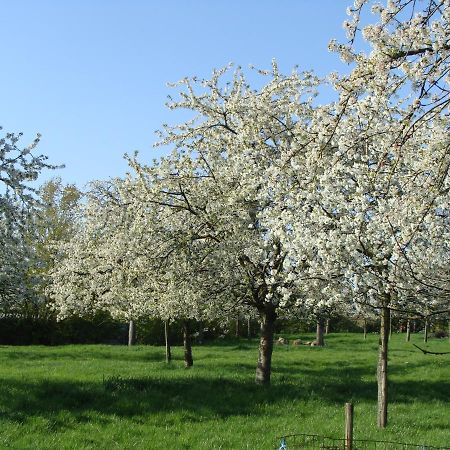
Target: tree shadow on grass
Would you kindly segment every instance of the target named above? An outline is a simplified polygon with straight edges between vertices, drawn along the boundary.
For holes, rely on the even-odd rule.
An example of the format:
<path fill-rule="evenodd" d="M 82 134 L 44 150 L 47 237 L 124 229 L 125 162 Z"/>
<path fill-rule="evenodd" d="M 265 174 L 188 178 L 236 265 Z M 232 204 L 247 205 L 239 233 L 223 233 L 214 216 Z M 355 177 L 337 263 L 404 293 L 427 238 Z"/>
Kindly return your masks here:
<path fill-rule="evenodd" d="M 0 386 L 0 420 L 24 423 L 30 418 L 42 417 L 48 420 L 48 426 L 54 430 L 93 420 L 97 422 L 113 420 L 113 417 L 126 417 L 137 421 L 150 414 L 177 412 L 184 414 L 184 421 L 195 421 L 197 416 L 222 417 L 245 415 L 256 416 L 266 414 L 265 406 L 279 404 L 281 410 L 286 401 L 317 401 L 330 404 L 342 404 L 350 399 L 357 401 L 376 401 L 376 383 L 363 380 L 369 372 L 364 367 L 338 367 L 317 369 L 303 366 L 301 376 L 296 373 L 296 368 L 292 366 L 289 377 L 287 371 L 274 371 L 274 384 L 269 387 L 256 386 L 251 380 L 246 381 L 238 378 L 216 378 L 196 377 L 167 379 L 146 377 L 140 378 L 111 377 L 99 382 L 72 382 L 48 379 L 39 381 L 15 380 L 3 380 Z M 391 400 L 398 403 L 429 402 L 433 400 L 450 401 L 450 383 L 424 381 L 391 382 L 390 392 Z"/>
<path fill-rule="evenodd" d="M 99 383 L 87 382 L 69 382 L 54 380 L 48 380 L 36 382 L 12 381 L 4 381 L 0 389 L 1 419 L 22 423 L 30 416 L 53 417 L 60 412 L 70 412 L 80 422 L 84 421 L 87 414 L 94 412 L 106 415 L 128 417 L 136 417 L 163 412 L 191 412 L 206 416 L 226 417 L 240 415 L 254 415 L 263 414 L 263 408 L 258 412 L 258 405 L 282 403 L 286 399 L 308 399 L 312 394 L 301 386 L 288 383 L 280 383 L 267 387 L 258 386 L 251 382 L 218 378 L 214 380 L 207 378 L 174 379 L 132 378 L 111 377 Z"/>

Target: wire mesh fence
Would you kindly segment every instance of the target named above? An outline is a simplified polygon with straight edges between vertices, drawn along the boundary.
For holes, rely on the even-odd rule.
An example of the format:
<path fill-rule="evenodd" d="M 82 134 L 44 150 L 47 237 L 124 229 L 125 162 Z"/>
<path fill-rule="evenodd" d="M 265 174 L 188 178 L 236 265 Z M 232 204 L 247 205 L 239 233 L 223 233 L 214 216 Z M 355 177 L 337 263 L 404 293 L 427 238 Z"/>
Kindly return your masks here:
<path fill-rule="evenodd" d="M 295 434 L 282 437 L 281 436 L 277 450 L 292 450 L 296 449 L 311 450 L 399 450 L 450 450 L 450 447 L 439 447 L 422 444 L 414 444 L 386 441 L 364 440 L 353 440 L 351 446 L 347 443 L 345 439 L 333 438 L 318 435 L 302 434 Z"/>

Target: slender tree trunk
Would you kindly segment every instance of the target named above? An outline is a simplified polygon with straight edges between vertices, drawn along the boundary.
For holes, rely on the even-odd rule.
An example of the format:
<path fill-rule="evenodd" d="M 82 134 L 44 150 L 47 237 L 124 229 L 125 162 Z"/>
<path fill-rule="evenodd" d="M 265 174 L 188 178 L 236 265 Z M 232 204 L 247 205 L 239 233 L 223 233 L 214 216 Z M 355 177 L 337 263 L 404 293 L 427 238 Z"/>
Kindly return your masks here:
<path fill-rule="evenodd" d="M 183 320 L 183 336 L 184 352 L 184 356 L 185 368 L 189 368 L 193 366 L 192 348 L 191 341 L 189 323 L 186 319 L 184 322 Z"/>
<path fill-rule="evenodd" d="M 379 428 L 385 428 L 387 424 L 388 414 L 388 348 L 389 336 L 390 314 L 390 309 L 386 306 L 384 306 L 381 311 L 380 337 L 379 342 L 379 356 L 377 372 L 378 394 L 378 414 L 377 423 Z"/>
<path fill-rule="evenodd" d="M 128 334 L 128 346 L 130 347 L 134 345 L 135 343 L 135 328 L 134 321 L 132 320 L 129 321 Z"/>
<path fill-rule="evenodd" d="M 411 326 L 410 319 L 407 320 L 406 331 L 406 341 L 409 342 L 410 340 L 411 330 Z"/>
<path fill-rule="evenodd" d="M 263 311 L 260 311 L 261 317 L 260 342 L 259 351 L 259 355 L 257 364 L 255 380 L 257 384 L 267 385 L 270 384 L 271 368 L 271 363 L 273 348 L 274 327 L 276 319 L 275 307 L 271 305 L 266 305 Z"/>
<path fill-rule="evenodd" d="M 367 336 L 367 322 L 365 318 L 363 324 L 364 340 L 366 340 Z"/>
<path fill-rule="evenodd" d="M 319 318 L 317 321 L 316 332 L 316 340 L 317 346 L 319 346 L 323 347 L 324 345 L 324 334 L 325 322 L 323 318 Z"/>
<path fill-rule="evenodd" d="M 389 325 L 389 340 L 391 339 L 392 335 L 392 314 L 390 314 Z"/>
<path fill-rule="evenodd" d="M 238 338 L 240 334 L 240 325 L 239 316 L 237 316 L 236 320 L 235 333 L 235 337 Z"/>
<path fill-rule="evenodd" d="M 326 320 L 325 331 L 325 335 L 328 335 L 330 327 L 330 319 L 328 319 Z"/>
<path fill-rule="evenodd" d="M 251 322 L 250 315 L 247 319 L 247 338 L 250 339 L 251 339 Z M 450 329 L 450 321 L 449 323 L 449 331 Z"/>
<path fill-rule="evenodd" d="M 165 320 L 164 323 L 165 343 L 165 355 L 166 363 L 170 363 L 172 359 L 170 342 L 169 339 L 169 325 L 168 320 Z"/>
<path fill-rule="evenodd" d="M 424 337 L 424 342 L 428 342 L 428 319 L 425 320 Z"/>

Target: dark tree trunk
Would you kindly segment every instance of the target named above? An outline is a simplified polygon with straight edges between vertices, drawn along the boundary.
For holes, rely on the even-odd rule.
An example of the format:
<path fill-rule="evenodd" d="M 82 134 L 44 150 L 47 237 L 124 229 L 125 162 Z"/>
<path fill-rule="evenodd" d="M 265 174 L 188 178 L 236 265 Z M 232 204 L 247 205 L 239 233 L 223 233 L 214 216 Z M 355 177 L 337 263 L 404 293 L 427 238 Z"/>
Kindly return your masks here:
<path fill-rule="evenodd" d="M 275 307 L 269 304 L 264 306 L 264 310 L 260 310 L 261 321 L 260 338 L 259 354 L 256 372 L 255 380 L 257 384 L 267 385 L 270 384 L 271 368 L 271 363 L 273 348 L 274 326 L 275 326 L 276 316 Z"/>
<path fill-rule="evenodd" d="M 164 323 L 165 343 L 165 355 L 166 363 L 170 363 L 172 359 L 170 342 L 169 339 L 169 324 L 167 320 L 165 320 Z"/>
<path fill-rule="evenodd" d="M 128 338 L 128 346 L 132 347 L 135 343 L 135 328 L 134 321 L 132 320 L 129 321 Z"/>
<path fill-rule="evenodd" d="M 428 319 L 425 320 L 424 331 L 424 342 L 428 342 Z"/>
<path fill-rule="evenodd" d="M 237 316 L 236 320 L 235 333 L 235 337 L 238 338 L 240 334 L 240 323 L 239 316 Z"/>
<path fill-rule="evenodd" d="M 249 316 L 247 319 L 247 338 L 250 339 L 251 339 L 251 320 Z M 450 324 L 450 322 L 448 323 Z M 448 326 L 450 327 L 450 325 Z"/>
<path fill-rule="evenodd" d="M 379 428 L 385 428 L 387 424 L 387 420 L 388 416 L 387 412 L 388 408 L 388 347 L 389 337 L 390 315 L 390 309 L 385 305 L 381 310 L 380 336 L 379 343 L 379 355 L 377 372 L 378 394 L 378 412 L 377 423 Z"/>
<path fill-rule="evenodd" d="M 363 326 L 364 340 L 366 340 L 367 336 L 367 323 L 366 319 L 364 319 Z"/>
<path fill-rule="evenodd" d="M 317 346 L 319 346 L 323 347 L 324 345 L 324 335 L 325 321 L 323 318 L 319 318 L 317 321 L 316 334 L 316 342 Z"/>
<path fill-rule="evenodd" d="M 410 319 L 407 320 L 406 331 L 406 342 L 408 342 L 410 341 L 411 331 L 411 324 Z"/>
<path fill-rule="evenodd" d="M 191 339 L 189 323 L 186 319 L 184 322 L 183 320 L 183 334 L 184 354 L 184 358 L 185 368 L 189 368 L 193 366 L 192 347 L 191 343 Z"/>

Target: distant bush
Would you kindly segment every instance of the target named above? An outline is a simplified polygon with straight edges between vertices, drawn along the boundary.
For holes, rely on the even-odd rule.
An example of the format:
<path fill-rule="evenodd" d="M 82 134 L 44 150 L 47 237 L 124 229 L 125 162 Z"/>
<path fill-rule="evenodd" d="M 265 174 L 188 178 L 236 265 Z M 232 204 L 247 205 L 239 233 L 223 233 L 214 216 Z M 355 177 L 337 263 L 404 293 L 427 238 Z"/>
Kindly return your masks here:
<path fill-rule="evenodd" d="M 448 333 L 444 330 L 443 329 L 439 329 L 434 332 L 434 337 L 437 338 L 444 338 L 448 337 Z"/>
<path fill-rule="evenodd" d="M 122 344 L 126 342 L 127 330 L 127 325 L 112 319 L 108 313 L 98 313 L 89 317 L 75 317 L 66 319 L 59 322 L 53 317 L 40 318 L 28 317 L 6 317 L 0 318 L 0 344 L 5 345 L 50 345 L 73 344 L 95 344 L 99 343 L 114 344 Z"/>

